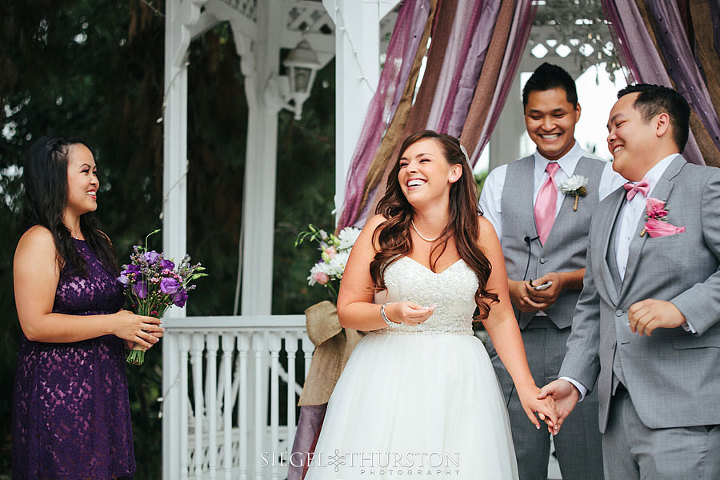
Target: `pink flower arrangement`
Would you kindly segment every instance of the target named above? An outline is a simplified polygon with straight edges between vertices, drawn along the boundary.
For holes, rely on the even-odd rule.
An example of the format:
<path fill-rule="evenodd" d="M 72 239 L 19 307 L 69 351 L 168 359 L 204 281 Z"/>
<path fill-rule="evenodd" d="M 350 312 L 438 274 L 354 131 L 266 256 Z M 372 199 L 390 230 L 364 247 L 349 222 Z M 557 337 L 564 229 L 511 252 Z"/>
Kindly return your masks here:
<path fill-rule="evenodd" d="M 668 211 L 666 207 L 666 202 L 652 197 L 648 197 L 646 203 L 646 221 L 641 236 L 646 232 L 653 238 L 667 236 L 685 232 L 686 227 L 677 227 L 667 222 Z"/>
<path fill-rule="evenodd" d="M 313 273 L 312 277 L 317 283 L 324 286 L 325 285 L 329 282 L 330 278 L 328 274 L 320 271 L 316 271 L 318 272 Z"/>
<path fill-rule="evenodd" d="M 648 197 L 646 203 L 646 212 L 648 219 L 653 219 L 662 220 L 668 215 L 668 211 L 665 207 L 665 202 L 652 197 Z"/>
<path fill-rule="evenodd" d="M 319 285 L 326 288 L 332 300 L 336 301 L 340 283 L 352 246 L 360 233 L 359 229 L 348 227 L 339 232 L 337 236 L 310 224 L 307 230 L 299 233 L 295 242 L 296 247 L 305 242 L 317 242 L 320 258 L 311 268 L 307 278 L 309 286 Z"/>

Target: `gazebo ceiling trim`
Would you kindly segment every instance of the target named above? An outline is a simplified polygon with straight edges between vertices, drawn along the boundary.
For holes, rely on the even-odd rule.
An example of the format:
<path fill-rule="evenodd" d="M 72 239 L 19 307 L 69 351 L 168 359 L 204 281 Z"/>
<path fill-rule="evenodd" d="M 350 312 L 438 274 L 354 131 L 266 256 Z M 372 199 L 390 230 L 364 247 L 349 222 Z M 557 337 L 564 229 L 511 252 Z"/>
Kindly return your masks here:
<path fill-rule="evenodd" d="M 280 32 L 280 48 L 292 49 L 303 39 L 309 42 L 318 54 L 321 65 L 325 65 L 335 56 L 335 27 L 331 18 L 327 13 L 321 2 L 308 0 L 299 0 L 294 3 L 290 3 L 285 22 L 286 28 Z M 231 24 L 238 54 L 243 57 L 250 51 L 253 40 L 258 37 L 257 24 L 257 0 L 199 0 L 203 3 L 200 16 L 193 24 L 188 25 L 192 38 L 201 35 L 219 23 L 226 21 Z"/>
<path fill-rule="evenodd" d="M 604 63 L 609 74 L 613 77 L 615 72 L 620 66 L 600 0 L 544 0 L 539 4 L 529 42 L 532 57 L 540 59 L 555 60 L 572 56 L 573 60 L 581 72 L 592 65 Z"/>

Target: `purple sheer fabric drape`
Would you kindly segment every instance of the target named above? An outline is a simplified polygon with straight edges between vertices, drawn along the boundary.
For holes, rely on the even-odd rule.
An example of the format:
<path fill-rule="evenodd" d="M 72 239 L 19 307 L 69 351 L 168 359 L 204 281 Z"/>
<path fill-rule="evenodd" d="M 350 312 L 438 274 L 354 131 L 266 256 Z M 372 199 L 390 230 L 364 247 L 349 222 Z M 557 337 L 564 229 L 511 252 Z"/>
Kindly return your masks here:
<path fill-rule="evenodd" d="M 520 61 L 526 46 L 533 23 L 537 7 L 532 0 L 519 0 L 515 7 L 515 12 L 499 77 L 496 85 L 490 110 L 477 146 L 470 156 L 474 165 L 486 145 L 503 109 L 509 91 Z"/>
<path fill-rule="evenodd" d="M 479 13 L 482 0 L 458 0 L 456 12 L 443 62 L 439 79 L 435 92 L 431 109 L 427 121 L 426 128 L 442 132 L 441 121 L 444 109 L 449 99 L 454 86 L 455 75 L 459 75 L 466 60 L 465 56 L 468 51 L 472 34 L 476 26 L 475 24 L 479 18 Z"/>
<path fill-rule="evenodd" d="M 493 30 L 487 27 L 496 23 L 501 5 L 501 0 L 489 0 L 484 3 L 478 27 L 476 31 L 470 49 L 467 55 L 469 60 L 458 82 L 458 92 L 454 102 L 447 129 L 449 135 L 460 136 L 465 121 L 469 112 L 469 108 L 492 38 Z"/>
<path fill-rule="evenodd" d="M 381 74 L 378 87 L 371 101 L 347 177 L 343 216 L 358 209 L 362 200 L 364 184 L 367 173 L 387 126 L 394 114 L 403 92 L 430 10 L 430 0 L 420 0 L 404 3 L 400 10 L 386 55 L 385 65 Z M 345 220 L 341 219 L 340 224 L 345 225 Z"/>
<path fill-rule="evenodd" d="M 645 0 L 646 7 L 655 20 L 658 26 L 656 34 L 659 48 L 663 53 L 667 66 L 668 72 L 675 84 L 678 92 L 685 97 L 707 130 L 716 146 L 720 150 L 720 127 L 717 114 L 714 109 L 710 96 L 689 43 L 686 32 L 683 26 L 679 10 L 675 2 L 663 0 Z"/>
<path fill-rule="evenodd" d="M 446 54 L 426 128 L 433 129 L 456 136 L 460 135 L 469 111 L 470 106 L 480 75 L 501 5 L 501 0 L 460 0 L 458 5 Z M 511 82 L 506 81 L 513 77 L 516 72 L 531 29 L 536 8 L 531 0 L 521 0 L 516 3 L 514 19 L 502 66 L 501 76 L 496 86 L 492 109 L 484 126 L 485 133 L 481 142 L 471 156 L 472 164 L 476 161 L 498 119 L 508 93 Z"/>
<path fill-rule="evenodd" d="M 451 27 L 443 54 L 442 65 L 428 66 L 437 82 L 433 86 L 432 101 L 421 105 L 413 104 L 410 118 L 426 118 L 416 129 L 428 128 L 458 136 L 462 133 L 472 104 L 479 87 L 478 83 L 484 70 L 487 56 L 492 46 L 493 37 L 504 0 L 454 0 L 452 10 Z M 476 162 L 498 119 L 511 85 L 510 79 L 515 75 L 531 29 L 536 8 L 531 0 L 519 0 L 509 7 L 514 13 L 508 41 L 502 43 L 502 52 L 494 52 L 495 58 L 500 53 L 502 64 L 494 64 L 492 68 L 501 69 L 497 84 L 491 88 L 492 104 L 484 116 L 485 120 L 476 121 L 483 133 L 481 142 L 477 145 L 473 139 L 470 144 L 471 163 Z M 364 215 L 375 207 L 373 201 L 366 203 L 364 212 L 359 212 L 363 197 L 369 193 L 364 191 L 366 178 L 372 161 L 372 153 L 376 153 L 383 136 L 389 127 L 386 116 L 382 123 L 376 111 L 382 101 L 382 83 L 394 78 L 383 73 L 381 84 L 370 108 L 348 177 L 345 203 L 339 225 L 345 226 L 351 218 L 354 224 L 362 224 Z M 402 84 L 396 83 L 396 95 L 400 94 Z M 398 121 L 407 121 L 394 118 L 390 121 L 393 128 Z M 487 85 L 480 90 L 487 93 Z M 409 54 L 402 57 L 409 60 Z M 372 199 L 378 194 L 371 194 Z"/>
<path fill-rule="evenodd" d="M 473 34 L 477 29 L 483 7 L 484 2 L 481 0 L 475 2 L 469 6 L 469 16 L 464 16 L 462 11 L 457 12 L 461 15 L 456 16 L 456 21 L 465 18 L 469 20 L 465 28 L 466 34 L 462 40 L 456 65 L 451 80 L 447 96 L 444 103 L 438 124 L 437 129 L 441 131 L 447 131 L 453 105 L 458 92 L 460 78 L 468 63 L 468 58 L 474 35 Z M 453 29 L 462 33 L 462 25 L 458 25 L 456 29 L 455 25 Z"/>
<path fill-rule="evenodd" d="M 310 405 L 301 407 L 295 438 L 293 444 L 292 453 L 288 462 L 288 475 L 287 480 L 302 480 L 306 474 L 311 457 L 310 453 L 314 451 L 319 432 L 321 428 L 326 411 L 327 404 L 321 405 Z"/>
<path fill-rule="evenodd" d="M 713 28 L 713 44 L 716 51 L 720 56 L 720 0 L 710 0 L 709 5 L 710 7 L 711 17 Z"/>
<path fill-rule="evenodd" d="M 494 25 L 497 19 L 501 4 L 501 0 L 487 0 L 483 2 L 478 2 L 479 7 L 479 18 L 473 23 L 474 27 L 467 39 L 467 46 L 462 53 L 464 64 L 453 83 L 456 91 L 452 91 L 447 103 L 441 120 L 440 129 L 456 137 L 460 135 L 469 111 L 469 107 L 475 90 L 492 37 L 493 29 L 489 27 Z"/>
<path fill-rule="evenodd" d="M 658 84 L 673 88 L 672 83 L 658 51 L 657 51 L 634 0 L 603 0 L 602 5 L 611 30 L 616 40 L 615 44 L 619 51 L 626 67 L 630 70 L 634 80 L 640 82 Z M 695 138 L 691 131 L 683 155 L 688 161 L 701 165 L 705 164 Z"/>

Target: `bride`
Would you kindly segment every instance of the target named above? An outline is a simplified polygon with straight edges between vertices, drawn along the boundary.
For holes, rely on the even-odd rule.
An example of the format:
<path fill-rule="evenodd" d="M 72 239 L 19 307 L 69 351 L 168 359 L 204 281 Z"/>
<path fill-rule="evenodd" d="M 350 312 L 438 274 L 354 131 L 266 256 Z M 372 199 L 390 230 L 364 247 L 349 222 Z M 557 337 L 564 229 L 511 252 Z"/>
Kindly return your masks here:
<path fill-rule="evenodd" d="M 538 390 L 529 371 L 520 334 L 509 300 L 507 276 L 500 244 L 491 224 L 477 213 L 475 181 L 461 145 L 454 137 L 423 130 L 404 140 L 400 155 L 389 176 L 385 194 L 354 245 L 341 284 L 337 308 L 342 326 L 369 332 L 355 348 L 333 392 L 307 476 L 307 480 L 379 478 L 517 479 L 517 469 L 506 408 L 491 364 L 482 342 L 472 334 L 472 314 L 476 310 L 512 378 L 530 422 L 542 428 L 534 412 L 552 428 L 556 417 L 551 399 L 537 400 Z"/>

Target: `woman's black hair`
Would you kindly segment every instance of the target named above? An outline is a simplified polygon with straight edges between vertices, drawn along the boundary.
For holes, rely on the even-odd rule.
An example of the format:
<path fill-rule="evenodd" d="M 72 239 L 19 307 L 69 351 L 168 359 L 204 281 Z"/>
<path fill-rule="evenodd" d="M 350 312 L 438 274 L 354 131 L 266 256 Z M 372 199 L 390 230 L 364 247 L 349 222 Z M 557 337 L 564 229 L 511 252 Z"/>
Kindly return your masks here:
<path fill-rule="evenodd" d="M 80 144 L 86 147 L 94 154 L 93 150 L 86 141 L 78 137 L 56 136 L 46 136 L 41 138 L 31 146 L 26 155 L 23 170 L 24 201 L 23 206 L 23 218 L 26 230 L 36 224 L 45 227 L 52 233 L 60 267 L 67 267 L 83 276 L 87 276 L 87 265 L 85 260 L 78 252 L 74 244 L 70 231 L 63 222 L 63 214 L 68 204 L 68 189 L 67 174 L 68 158 L 71 146 Z M 119 269 L 117 258 L 109 238 L 97 228 L 97 224 L 92 211 L 79 216 L 81 231 L 89 248 L 95 252 L 110 273 L 117 273 Z"/>

